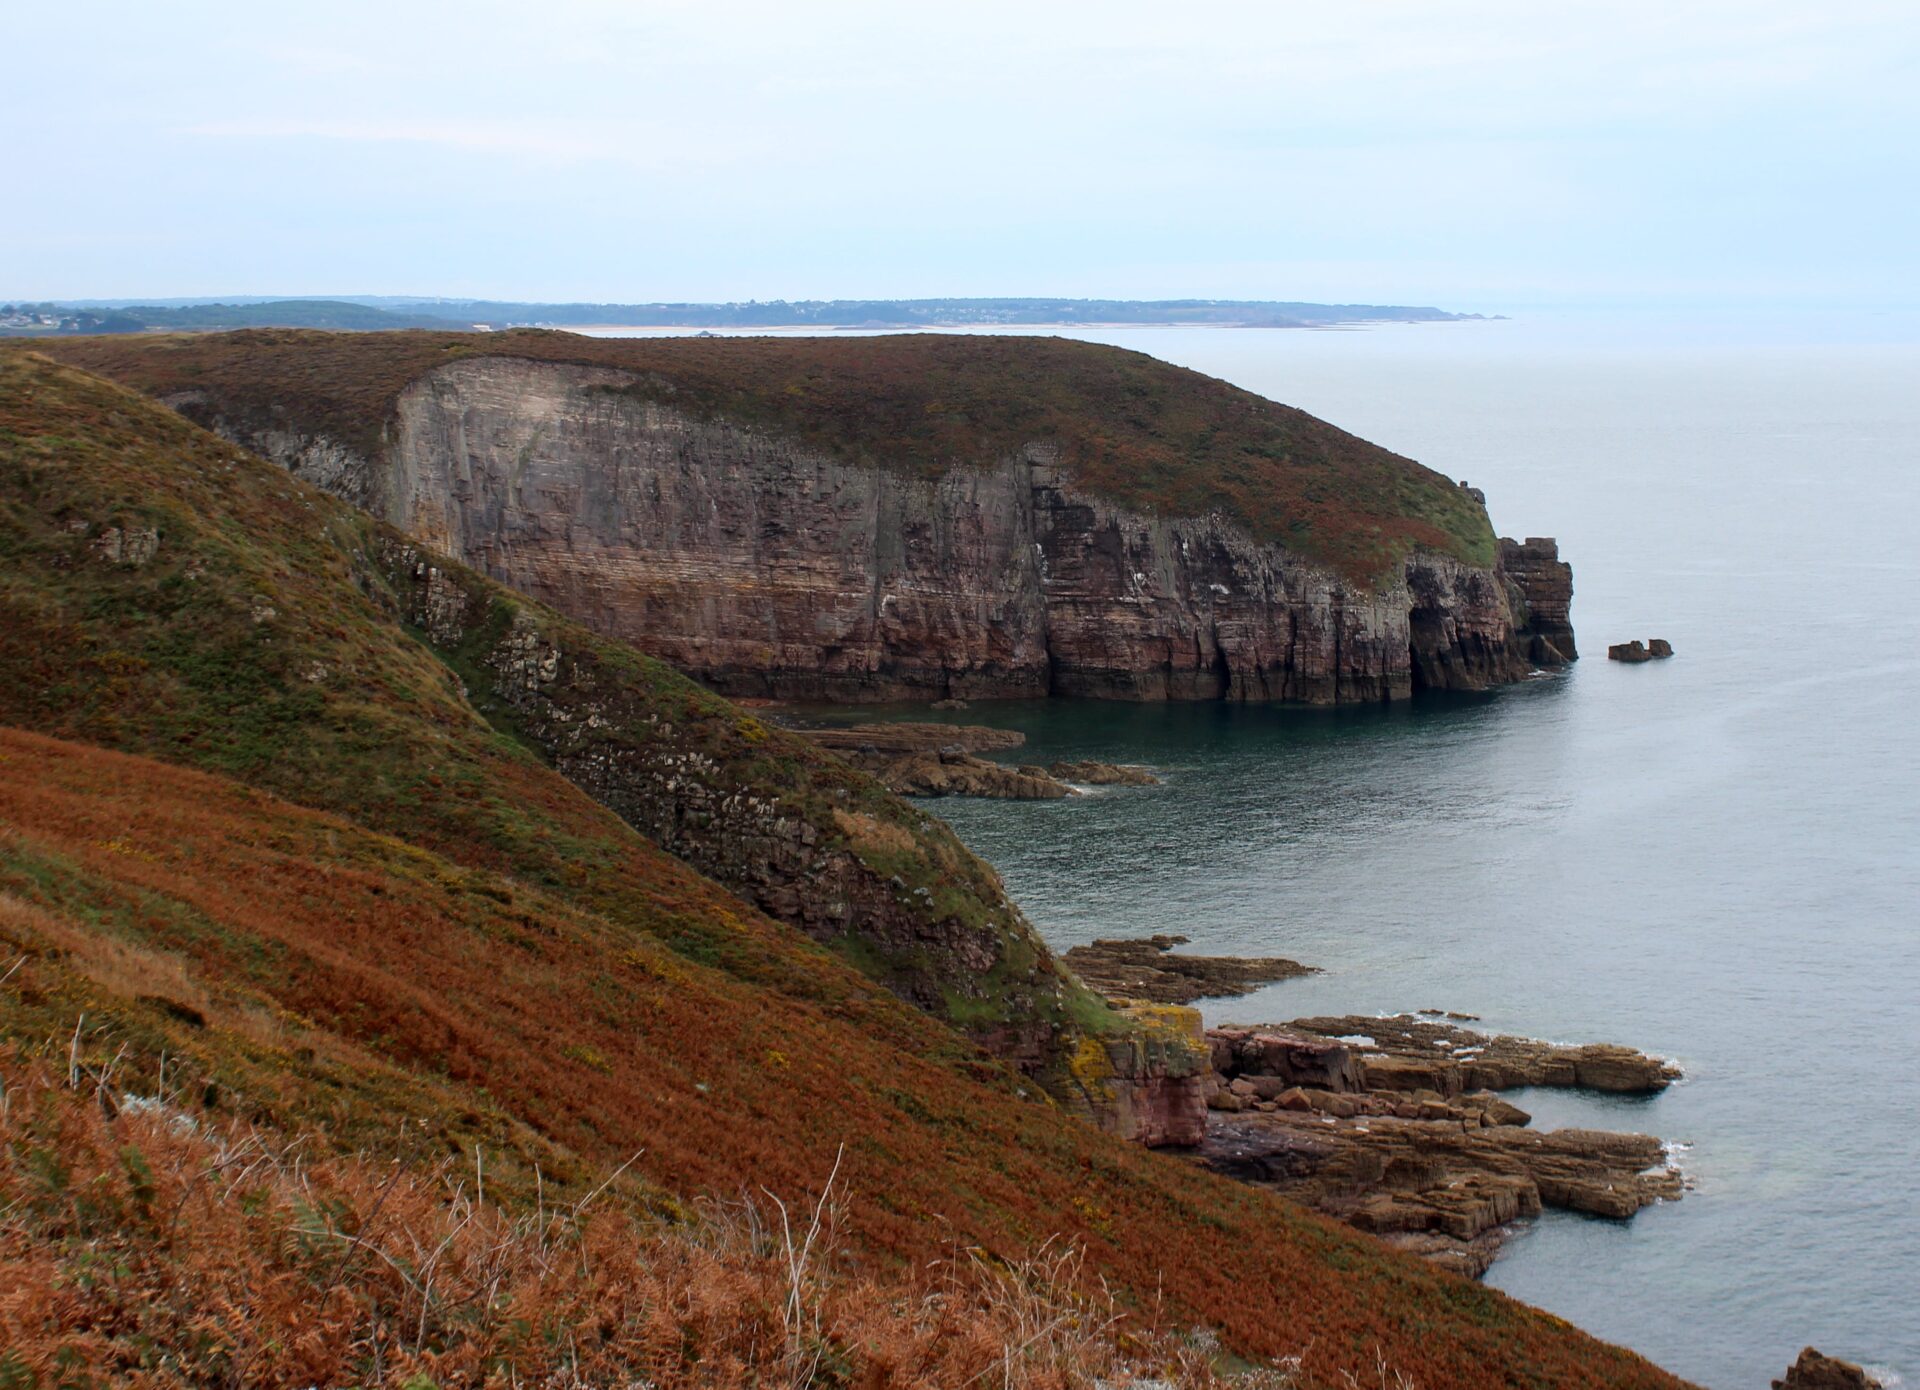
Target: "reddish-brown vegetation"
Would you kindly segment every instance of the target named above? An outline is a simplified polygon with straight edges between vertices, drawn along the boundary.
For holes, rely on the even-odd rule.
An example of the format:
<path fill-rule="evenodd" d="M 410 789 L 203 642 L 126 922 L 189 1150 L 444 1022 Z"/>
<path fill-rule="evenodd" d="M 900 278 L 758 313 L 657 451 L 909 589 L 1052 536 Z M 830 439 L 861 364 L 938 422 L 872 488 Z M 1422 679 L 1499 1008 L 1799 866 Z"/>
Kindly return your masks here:
<path fill-rule="evenodd" d="M 28 957 L 0 996 L 11 1037 L 78 1038 L 79 1059 L 103 1068 L 126 1048 L 129 1087 L 152 1090 L 151 1059 L 167 1052 L 175 1081 L 225 1115 L 374 1150 L 469 1156 L 477 1142 L 498 1196 L 524 1205 L 546 1181 L 571 1200 L 637 1151 L 623 1199 L 674 1211 L 676 1200 L 761 1186 L 792 1195 L 816 1190 L 844 1147 L 844 1233 L 850 1252 L 883 1268 L 920 1266 L 962 1242 L 1015 1262 L 1055 1237 L 1083 1248 L 1088 1267 L 1143 1309 L 1162 1296 L 1170 1317 L 1218 1328 L 1228 1345 L 1261 1357 L 1303 1353 L 1309 1378 L 1329 1382 L 1383 1353 L 1425 1386 L 1674 1384 L 1651 1366 L 1479 1286 L 1425 1268 L 1272 1198 L 1107 1138 L 1016 1091 L 1012 1079 L 920 1057 L 941 1049 L 896 1045 L 940 1026 L 881 996 L 896 1036 L 876 1038 L 829 1007 L 781 998 L 664 950 L 645 936 L 511 880 L 455 866 L 404 844 L 201 774 L 27 734 L 0 732 L 0 886 L 21 905 L 0 920 L 5 958 Z M 59 943 L 82 928 L 182 963 L 144 978 L 188 982 L 187 997 L 125 996 L 125 973 Z M 845 973 L 829 955 L 813 952 L 817 970 Z M 49 934 L 36 913 L 68 924 Z"/>
<path fill-rule="evenodd" d="M 960 1245 L 1015 1265 L 1052 1241 L 1069 1243 L 1127 1307 L 1217 1329 L 1230 1348 L 1264 1358 L 1302 1354 L 1305 1383 L 1332 1385 L 1385 1359 L 1427 1387 L 1673 1386 L 1657 1368 L 1482 1287 L 1436 1272 L 1265 1194 L 1106 1137 L 1064 1114 L 949 1030 L 661 851 L 476 715 L 453 675 L 366 599 L 354 553 L 372 525 L 124 390 L 43 363 L 11 374 L 0 415 L 0 717 L 44 731 L 0 730 L 0 1031 L 16 1065 L 87 1068 L 112 1094 L 175 1095 L 197 1126 L 253 1125 L 324 1154 L 406 1159 L 430 1186 L 435 1163 L 481 1155 L 490 1195 L 516 1221 L 549 1200 L 573 1203 L 632 1158 L 602 1199 L 624 1212 L 680 1217 L 699 1199 L 760 1188 L 794 1197 L 815 1191 L 841 1156 L 842 1236 L 850 1273 L 907 1286 Z M 97 1237 L 22 1226 L 0 1196 L 4 1295 L 62 1312 L 59 1337 L 94 1329 L 92 1305 L 60 1302 L 84 1274 L 129 1288 L 179 1254 L 129 1219 L 104 1264 L 75 1272 Z M 178 1305 L 114 1314 L 212 1318 L 218 1280 L 181 1277 Z M 151 528 L 159 548 L 137 565 L 99 549 L 109 528 L 122 540 Z M 352 1355 L 351 1318 L 314 1344 L 312 1356 Z"/>
<path fill-rule="evenodd" d="M 961 1250 L 934 1265 L 880 1274 L 855 1272 L 835 1243 L 830 1189 L 801 1204 L 758 1190 L 674 1221 L 640 1218 L 595 1194 L 513 1211 L 488 1197 L 483 1153 L 410 1165 L 319 1153 L 279 1132 L 190 1114 L 177 1093 L 129 1097 L 108 1073 L 27 1061 L 0 1054 L 0 1267 L 12 1277 L 0 1294 L 0 1384 L 282 1387 L 361 1385 L 407 1387 L 648 1385 L 663 1390 L 698 1387 L 856 1385 L 871 1390 L 961 1390 L 984 1383 L 1066 1390 L 1150 1375 L 1183 1390 L 1225 1390 L 1206 1340 L 1176 1335 L 1121 1307 L 1066 1247 L 1012 1265 Z M 1291 1378 L 1278 1368 L 1231 1380 L 1237 1390 L 1281 1390 Z"/>

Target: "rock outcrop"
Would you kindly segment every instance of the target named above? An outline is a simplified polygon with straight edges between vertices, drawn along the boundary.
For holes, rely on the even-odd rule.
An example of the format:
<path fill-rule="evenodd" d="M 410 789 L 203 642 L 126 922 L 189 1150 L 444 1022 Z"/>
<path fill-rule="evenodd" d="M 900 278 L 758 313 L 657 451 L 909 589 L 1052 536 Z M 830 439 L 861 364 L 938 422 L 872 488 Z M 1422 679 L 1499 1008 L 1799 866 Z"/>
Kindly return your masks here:
<path fill-rule="evenodd" d="M 1044 769 L 1030 765 L 1011 767 L 956 750 L 944 750 L 937 753 L 918 753 L 901 757 L 852 751 L 844 755 L 850 762 L 871 774 L 891 791 L 904 796 L 929 797 L 964 796 L 1014 800 L 1055 800 L 1077 795 L 1076 790 Z"/>
<path fill-rule="evenodd" d="M 1142 1001 L 1120 1001 L 1116 1010 L 1125 1024 L 1121 1029 L 1082 1038 L 1068 1068 L 1078 1095 L 1071 1104 L 1108 1131 L 1151 1147 L 1173 1146 L 1191 1148 L 1204 1142 L 1208 1126 L 1207 1098 L 1216 1083 L 1210 1069 L 1210 1048 L 1197 1010 Z"/>
<path fill-rule="evenodd" d="M 1369 1089 L 1432 1089 L 1449 1096 L 1477 1090 L 1501 1090 L 1527 1086 L 1582 1088 L 1618 1094 L 1652 1094 L 1663 1090 L 1681 1075 L 1672 1062 L 1615 1044 L 1565 1045 L 1506 1035 L 1487 1035 L 1426 1019 L 1407 1017 L 1334 1016 L 1298 1019 L 1286 1025 L 1287 1031 L 1340 1042 L 1360 1069 L 1360 1084 Z M 1216 1064 L 1226 1071 L 1245 1039 L 1264 1036 L 1260 1030 L 1225 1028 L 1214 1030 Z"/>
<path fill-rule="evenodd" d="M 1182 935 L 1157 935 L 1145 940 L 1103 939 L 1071 948 L 1060 957 L 1087 985 L 1114 1000 L 1134 999 L 1169 1004 L 1187 1004 L 1203 998 L 1233 997 L 1250 993 L 1263 985 L 1314 973 L 1312 968 L 1286 958 L 1246 958 L 1192 955 L 1174 952 L 1173 948 L 1189 941 Z"/>
<path fill-rule="evenodd" d="M 1145 768 L 1133 765 L 1119 765 L 1090 760 L 1056 761 L 1048 766 L 1047 771 L 1060 780 L 1085 786 L 1143 786 L 1158 785 L 1161 780 Z"/>
<path fill-rule="evenodd" d="M 1022 745 L 1025 736 L 1016 731 L 979 726 L 902 722 L 792 729 L 795 734 L 834 751 L 899 795 L 926 797 L 967 796 L 1019 800 L 1058 800 L 1077 794 L 1074 788 L 1045 768 L 1031 765 L 1012 767 L 976 756 L 976 750 L 1004 750 Z"/>
<path fill-rule="evenodd" d="M 188 393 L 173 398 L 180 407 L 457 558 L 597 629 L 663 657 L 726 694 L 847 700 L 1075 695 L 1144 700 L 1372 702 L 1405 698 L 1418 688 L 1482 689 L 1572 657 L 1569 573 L 1548 540 L 1507 543 L 1486 567 L 1416 547 L 1392 573 L 1364 586 L 1273 541 L 1262 541 L 1222 510 L 1184 516 L 1125 507 L 1081 487 L 1053 444 L 1041 437 L 1004 455 L 934 469 L 867 466 L 768 427 L 677 408 L 629 370 L 505 357 L 470 357 L 432 370 L 402 389 L 378 458 L 256 415 L 225 417 L 219 402 Z"/>
<path fill-rule="evenodd" d="M 1309 1018 L 1278 1027 L 1224 1027 L 1208 1031 L 1215 1081 L 1207 1101 L 1213 1115 L 1195 1158 L 1214 1170 L 1271 1187 L 1422 1256 L 1474 1276 L 1485 1272 L 1513 1223 L 1550 1206 L 1623 1220 L 1651 1202 L 1680 1197 L 1684 1183 L 1654 1136 L 1576 1129 L 1534 1133 L 1526 1113 L 1493 1092 L 1533 1084 L 1631 1093 L 1658 1091 L 1678 1076 L 1672 1065 L 1626 1048 L 1602 1044 L 1568 1047 L 1511 1037 L 1488 1037 L 1422 1019 Z"/>
<path fill-rule="evenodd" d="M 1571 567 L 1559 558 L 1557 544 L 1552 538 L 1528 537 L 1523 543 L 1504 538 L 1499 541 L 1499 565 L 1522 605 L 1518 631 L 1527 643 L 1529 658 L 1540 667 L 1558 666 L 1577 659 L 1577 648 L 1569 614 L 1573 592 Z"/>
<path fill-rule="evenodd" d="M 1805 1347 L 1784 1377 L 1772 1382 L 1773 1390 L 1880 1390 L 1881 1382 L 1870 1375 L 1858 1365 L 1827 1356 L 1812 1347 Z"/>
<path fill-rule="evenodd" d="M 1018 731 L 984 726 L 898 721 L 812 727 L 790 726 L 792 732 L 819 746 L 843 752 L 858 752 L 897 756 L 948 751 L 971 753 L 1008 750 L 1023 745 L 1026 737 Z"/>
<path fill-rule="evenodd" d="M 654 843 L 731 889 L 756 907 L 849 957 L 905 1000 L 945 1018 L 997 1055 L 1051 1086 L 1060 1081 L 1086 1006 L 1099 1002 L 1058 964 L 992 873 L 941 824 L 894 800 L 844 762 L 553 614 L 517 600 L 480 576 L 388 534 L 373 549 L 366 583 L 463 677 L 469 699 Z M 929 727 L 977 747 L 1020 741 L 1017 733 L 950 726 L 881 725 L 869 737 L 894 738 L 902 748 L 924 744 Z"/>

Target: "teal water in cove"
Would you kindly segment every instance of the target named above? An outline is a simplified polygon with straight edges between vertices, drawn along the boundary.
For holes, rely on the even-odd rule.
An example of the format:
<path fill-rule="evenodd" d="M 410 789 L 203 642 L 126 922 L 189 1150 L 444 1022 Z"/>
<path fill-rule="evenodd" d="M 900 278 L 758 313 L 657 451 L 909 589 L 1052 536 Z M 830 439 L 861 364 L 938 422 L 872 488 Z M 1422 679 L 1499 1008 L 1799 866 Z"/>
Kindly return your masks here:
<path fill-rule="evenodd" d="M 1489 1027 L 1568 1041 L 1617 1040 L 1679 1059 L 1688 1080 L 1650 1102 L 1527 1093 L 1537 1124 L 1639 1128 L 1678 1142 L 1694 1191 L 1623 1224 L 1551 1214 L 1511 1244 L 1488 1281 L 1718 1390 L 1765 1386 L 1806 1343 L 1920 1380 L 1920 348 L 1781 333 L 1559 323 L 1549 320 L 1331 333 L 1151 329 L 1078 334 L 1154 353 L 1296 405 L 1485 489 L 1502 533 L 1556 535 L 1575 570 L 1579 666 L 1496 694 L 1361 711 L 1070 703 L 984 704 L 946 718 L 1024 729 L 1023 761 L 1078 756 L 1152 764 L 1166 781 L 1054 803 L 926 802 L 1001 870 L 1013 894 L 1057 947 L 1104 935 L 1186 934 L 1201 952 L 1291 955 L 1326 972 L 1205 1008 L 1212 1021 L 1443 1008 L 1481 1014 Z M 1606 643 L 1656 635 L 1674 642 L 1676 659 L 1633 668 L 1605 661 Z"/>

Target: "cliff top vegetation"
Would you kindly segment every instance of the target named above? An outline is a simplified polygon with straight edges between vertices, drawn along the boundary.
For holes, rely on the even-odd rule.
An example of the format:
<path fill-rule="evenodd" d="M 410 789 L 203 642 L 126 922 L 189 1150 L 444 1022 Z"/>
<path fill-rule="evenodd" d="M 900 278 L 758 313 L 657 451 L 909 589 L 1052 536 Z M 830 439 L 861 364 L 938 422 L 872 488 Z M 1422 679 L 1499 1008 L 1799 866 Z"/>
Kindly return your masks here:
<path fill-rule="evenodd" d="M 1494 562 L 1494 535 L 1483 506 L 1448 478 L 1295 409 L 1137 352 L 1061 338 L 922 334 L 843 338 L 687 338 L 599 339 L 558 332 L 334 334 L 295 330 L 250 330 L 224 334 L 109 337 L 42 344 L 49 352 L 159 397 L 198 391 L 212 412 L 333 439 L 367 455 L 376 453 L 406 385 L 445 363 L 476 357 L 516 357 L 623 369 L 634 374 L 633 394 L 693 413 L 781 434 L 814 451 L 882 468 L 927 474 L 1002 461 L 1034 442 L 1053 444 L 1077 486 L 1124 506 L 1161 515 L 1228 514 L 1265 541 L 1282 543 L 1360 583 L 1378 583 L 1414 548 L 1432 549 L 1484 567 Z"/>

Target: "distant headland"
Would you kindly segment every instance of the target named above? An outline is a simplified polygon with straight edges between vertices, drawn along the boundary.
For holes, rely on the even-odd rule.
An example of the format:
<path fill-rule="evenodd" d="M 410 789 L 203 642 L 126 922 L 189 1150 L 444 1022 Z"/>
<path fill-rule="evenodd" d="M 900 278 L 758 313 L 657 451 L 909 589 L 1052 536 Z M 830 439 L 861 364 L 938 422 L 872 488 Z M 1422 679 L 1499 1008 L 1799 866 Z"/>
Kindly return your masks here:
<path fill-rule="evenodd" d="M 252 326 L 368 331 L 424 328 L 478 331 L 515 327 L 625 326 L 676 329 L 933 329 L 975 327 L 1205 326 L 1265 328 L 1304 328 L 1479 320 L 1498 317 L 1419 306 L 1206 299 L 936 298 L 887 300 L 781 300 L 716 303 L 555 303 L 390 296 L 304 297 L 237 297 L 223 299 L 79 300 L 0 304 L 0 337 L 159 331 L 216 331 Z"/>

